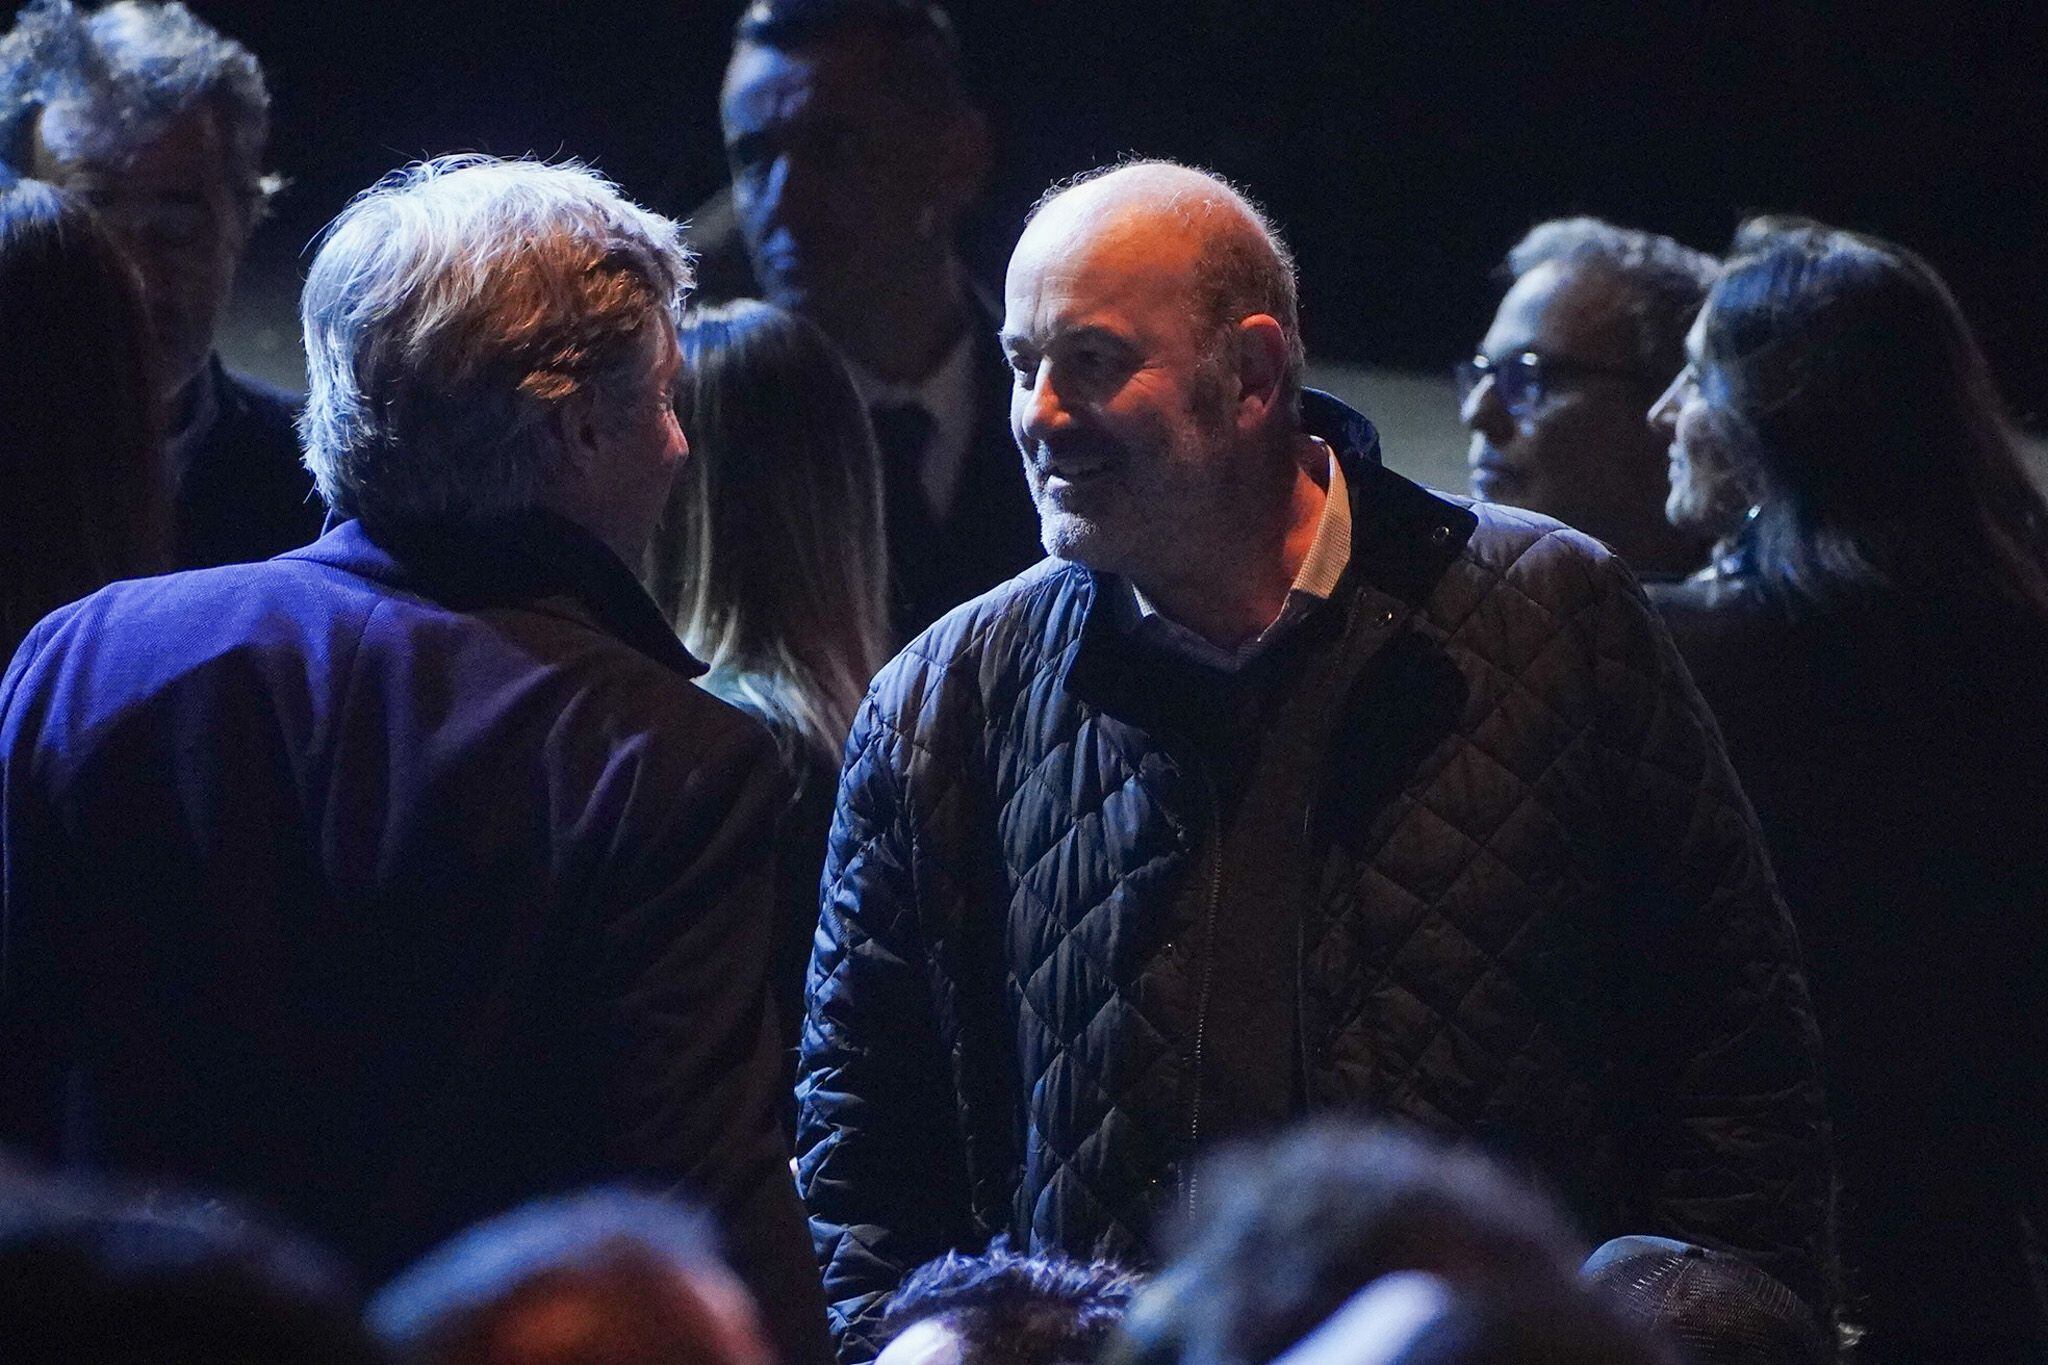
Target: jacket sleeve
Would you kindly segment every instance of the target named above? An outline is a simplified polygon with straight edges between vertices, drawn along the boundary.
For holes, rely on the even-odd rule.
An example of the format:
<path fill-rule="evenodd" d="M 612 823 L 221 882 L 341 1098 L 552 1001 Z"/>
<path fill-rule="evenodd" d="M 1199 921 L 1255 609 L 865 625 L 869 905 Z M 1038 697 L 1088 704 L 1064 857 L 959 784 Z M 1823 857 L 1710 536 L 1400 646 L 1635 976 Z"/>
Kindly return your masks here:
<path fill-rule="evenodd" d="M 1777 892 L 1758 825 L 1727 760 L 1717 726 L 1631 573 L 1610 555 L 1595 564 L 1595 670 L 1621 874 L 1630 890 L 1622 923 L 1624 1009 L 1632 1022 L 1622 1127 L 1633 1135 L 1637 1207 L 1659 1233 L 1744 1255 L 1799 1293 L 1822 1315 L 1832 1312 L 1836 1290 L 1832 1230 L 1832 1169 L 1817 1030 L 1790 917 Z"/>
<path fill-rule="evenodd" d="M 771 874 L 775 823 L 787 799 L 786 781 L 766 734 L 735 715 L 720 715 L 722 736 L 682 776 L 679 789 L 639 776 L 632 785 L 650 800 L 655 832 L 628 857 L 626 909 L 607 923 L 605 944 L 613 999 L 609 1046 L 623 1063 L 612 1081 L 610 1132 L 620 1135 L 616 1165 L 673 1184 L 681 1194 L 709 1207 L 720 1225 L 734 1268 L 749 1287 L 779 1358 L 791 1365 L 819 1365 L 831 1359 L 816 1269 L 791 1175 L 782 1123 L 783 1063 L 767 984 L 774 930 Z"/>
<path fill-rule="evenodd" d="M 933 980 L 920 927 L 917 814 L 912 801 L 914 742 L 893 727 L 870 696 L 852 730 L 821 890 L 820 919 L 809 980 L 809 1005 L 798 1088 L 798 1172 L 824 1274 L 828 1311 L 843 1363 L 870 1360 L 880 1347 L 874 1331 L 886 1302 L 908 1271 L 949 1249 L 973 1242 L 971 1212 L 946 1062 L 933 1003 Z"/>
<path fill-rule="evenodd" d="M 60 1043 L 70 1032 L 54 988 L 60 976 L 53 937 L 62 920 L 52 911 L 68 902 L 60 886 L 60 832 L 35 769 L 48 680 L 40 664 L 41 625 L 22 642 L 0 681 L 0 1144 L 48 1162 L 60 1156 L 62 1097 L 65 1063 Z"/>

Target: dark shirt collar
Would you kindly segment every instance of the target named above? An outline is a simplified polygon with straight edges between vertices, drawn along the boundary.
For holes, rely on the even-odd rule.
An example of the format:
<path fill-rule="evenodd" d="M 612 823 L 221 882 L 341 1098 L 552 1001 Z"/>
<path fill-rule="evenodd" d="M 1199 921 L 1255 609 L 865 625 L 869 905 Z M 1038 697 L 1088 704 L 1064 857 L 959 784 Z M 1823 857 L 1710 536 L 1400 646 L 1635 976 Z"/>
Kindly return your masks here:
<path fill-rule="evenodd" d="M 225 405 L 226 377 L 224 367 L 217 354 L 210 354 L 204 367 L 177 397 L 172 416 L 173 431 L 166 439 L 166 465 L 173 491 L 182 483 L 199 448 L 221 419 Z"/>
<path fill-rule="evenodd" d="M 456 611 L 532 605 L 546 598 L 569 596 L 603 629 L 650 658 L 691 679 L 703 673 L 706 667 L 688 653 L 632 571 L 595 535 L 559 514 L 534 509 L 482 529 L 450 522 L 370 531 L 361 521 L 330 516 L 328 529 L 316 543 L 283 557 L 323 563 L 400 590 L 424 596 Z"/>
<path fill-rule="evenodd" d="M 1301 401 L 1302 424 L 1305 431 L 1326 441 L 1340 460 L 1347 464 L 1347 477 L 1356 492 L 1363 482 L 1349 466 L 1378 466 L 1382 463 L 1379 438 L 1373 423 L 1363 414 L 1329 393 L 1314 389 L 1303 389 Z"/>

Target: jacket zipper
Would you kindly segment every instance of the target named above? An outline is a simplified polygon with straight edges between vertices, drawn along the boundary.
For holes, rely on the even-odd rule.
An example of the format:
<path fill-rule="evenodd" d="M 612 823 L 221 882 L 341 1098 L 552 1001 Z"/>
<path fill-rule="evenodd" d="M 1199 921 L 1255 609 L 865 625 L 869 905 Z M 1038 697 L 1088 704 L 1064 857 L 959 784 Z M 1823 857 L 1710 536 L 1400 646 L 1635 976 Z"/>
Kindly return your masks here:
<path fill-rule="evenodd" d="M 1194 1213 L 1197 1181 L 1195 1158 L 1200 1136 L 1206 1018 L 1211 996 L 1215 964 L 1215 930 L 1220 901 L 1223 855 L 1220 804 L 1206 766 L 1197 761 L 1194 766 L 1201 777 L 1208 811 L 1211 846 L 1207 872 L 1208 880 L 1202 947 L 1203 963 L 1197 1001 L 1197 1015 L 1193 1049 L 1193 1089 L 1189 1113 L 1188 1151 L 1185 1163 L 1184 1198 L 1188 1213 Z"/>

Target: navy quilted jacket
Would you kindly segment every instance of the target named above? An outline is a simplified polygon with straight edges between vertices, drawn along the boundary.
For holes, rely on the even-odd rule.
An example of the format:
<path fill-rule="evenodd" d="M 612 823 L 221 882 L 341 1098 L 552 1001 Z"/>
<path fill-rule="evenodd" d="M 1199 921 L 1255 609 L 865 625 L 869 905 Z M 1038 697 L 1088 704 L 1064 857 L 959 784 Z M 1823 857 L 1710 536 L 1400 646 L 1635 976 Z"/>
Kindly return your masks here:
<path fill-rule="evenodd" d="M 1808 1295 L 1825 1298 L 1830 1177 L 1815 1033 L 1792 930 L 1712 721 L 1627 568 L 1589 538 L 1520 511 L 1438 497 L 1380 468 L 1371 425 L 1330 398 L 1309 395 L 1308 426 L 1340 450 L 1354 497 L 1353 564 L 1329 605 L 1363 661 L 1299 814 L 1306 859 L 1294 957 L 1296 1105 L 1358 1110 L 1477 1140 L 1546 1178 L 1594 1237 L 1650 1231 L 1743 1251 Z M 938 1253 L 1007 1233 L 1018 1245 L 1139 1258 L 1159 1206 L 1187 1193 L 1187 1157 L 1203 1141 L 1200 1049 L 1210 1000 L 1233 966 L 1213 960 L 1214 932 L 1165 922 L 1197 867 L 1212 785 L 1180 738 L 1147 723 L 1148 659 L 1110 611 L 1112 583 L 1079 566 L 1049 561 L 941 620 L 879 675 L 851 734 L 825 875 L 800 1085 L 799 1170 L 844 1360 L 873 1353 L 873 1320 L 905 1272 Z"/>

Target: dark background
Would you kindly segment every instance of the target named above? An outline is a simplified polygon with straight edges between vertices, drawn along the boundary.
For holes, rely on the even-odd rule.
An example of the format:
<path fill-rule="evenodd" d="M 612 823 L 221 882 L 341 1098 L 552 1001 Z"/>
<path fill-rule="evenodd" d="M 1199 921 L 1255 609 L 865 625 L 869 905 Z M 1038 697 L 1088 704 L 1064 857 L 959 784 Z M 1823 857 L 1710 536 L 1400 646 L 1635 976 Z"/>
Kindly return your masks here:
<path fill-rule="evenodd" d="M 1312 353 L 1377 366 L 1438 371 L 1483 332 L 1498 291 L 1488 272 L 1522 230 L 1543 217 L 1585 210 L 1718 248 L 1746 210 L 1794 210 L 1891 236 L 1926 253 L 1953 284 L 1984 338 L 2014 406 L 2038 429 L 2048 411 L 2048 27 L 2036 5 L 1728 4 L 1378 4 L 1019 0 L 953 6 L 998 138 L 998 181 L 975 235 L 975 256 L 996 273 L 1022 210 L 1050 180 L 1129 151 L 1193 160 L 1226 172 L 1269 206 L 1298 250 Z M 293 182 L 257 246 L 242 317 L 266 326 L 266 345 L 290 347 L 290 322 L 277 316 L 308 241 L 350 194 L 409 157 L 460 149 L 583 156 L 654 207 L 681 213 L 723 182 L 715 99 L 737 4 L 193 0 L 196 10 L 255 49 L 269 70 L 275 101 L 274 162 Z"/>

